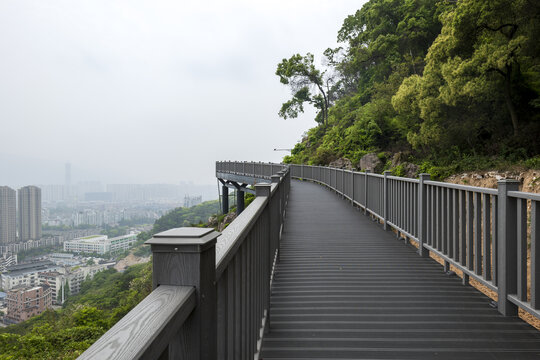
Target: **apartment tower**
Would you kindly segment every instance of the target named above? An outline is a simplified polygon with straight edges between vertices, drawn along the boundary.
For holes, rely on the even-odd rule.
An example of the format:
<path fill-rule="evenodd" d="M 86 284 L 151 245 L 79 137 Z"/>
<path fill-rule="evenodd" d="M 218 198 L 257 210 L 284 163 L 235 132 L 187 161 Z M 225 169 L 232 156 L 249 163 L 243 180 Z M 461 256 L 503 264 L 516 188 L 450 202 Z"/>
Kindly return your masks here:
<path fill-rule="evenodd" d="M 27 186 L 18 190 L 18 197 L 19 229 L 19 241 L 36 240 L 40 239 L 42 234 L 41 211 L 41 189 L 35 186 Z"/>
<path fill-rule="evenodd" d="M 15 190 L 9 187 L 5 186 L 0 186 L 0 245 L 16 242 L 16 194 Z"/>

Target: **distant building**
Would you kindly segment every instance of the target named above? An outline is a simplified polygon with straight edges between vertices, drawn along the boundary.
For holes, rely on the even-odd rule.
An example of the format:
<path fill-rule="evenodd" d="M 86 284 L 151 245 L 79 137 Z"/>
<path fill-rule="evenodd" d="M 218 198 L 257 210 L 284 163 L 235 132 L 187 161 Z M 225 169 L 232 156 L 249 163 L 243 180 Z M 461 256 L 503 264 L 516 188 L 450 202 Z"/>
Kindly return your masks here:
<path fill-rule="evenodd" d="M 20 264 L 7 267 L 6 271 L 1 274 L 0 287 L 5 290 L 10 290 L 14 288 L 23 286 L 30 287 L 39 285 L 39 274 L 44 272 L 57 271 L 61 269 L 61 267 L 49 261 L 42 261 L 34 263 Z"/>
<path fill-rule="evenodd" d="M 78 253 L 92 253 L 103 254 L 111 252 L 117 252 L 126 250 L 132 247 L 137 239 L 137 234 L 133 233 L 109 239 L 106 235 L 99 235 L 89 236 L 64 242 L 64 251 Z"/>
<path fill-rule="evenodd" d="M 98 273 L 114 266 L 115 262 L 80 267 L 59 271 L 44 272 L 39 274 L 39 283 L 42 285 L 47 285 L 51 287 L 52 291 L 52 301 L 56 304 L 62 304 L 65 297 L 69 295 L 73 295 L 80 292 L 81 284 L 87 279 L 91 279 Z M 66 283 L 70 293 L 61 294 L 66 288 Z"/>
<path fill-rule="evenodd" d="M 184 200 L 184 207 L 188 208 L 194 206 L 198 205 L 198 204 L 202 203 L 202 196 L 193 196 L 185 195 Z"/>
<path fill-rule="evenodd" d="M 27 186 L 18 190 L 18 203 L 19 207 L 18 211 L 19 215 L 19 241 L 35 240 L 39 240 L 42 235 L 41 208 L 41 189 L 35 186 Z"/>
<path fill-rule="evenodd" d="M 12 253 L 6 252 L 7 253 L 2 253 L 0 256 L 0 273 L 6 271 L 8 267 L 12 266 L 17 264 L 17 255 Z"/>
<path fill-rule="evenodd" d="M 46 285 L 30 287 L 22 287 L 9 291 L 6 299 L 7 305 L 7 314 L 5 318 L 6 322 L 13 323 L 18 323 L 27 320 L 32 317 L 40 314 L 48 308 L 52 308 L 52 291 L 50 287 Z"/>
<path fill-rule="evenodd" d="M 10 188 L 6 186 L 0 186 L 0 244 L 7 244 L 16 242 L 16 194 L 15 190 Z"/>

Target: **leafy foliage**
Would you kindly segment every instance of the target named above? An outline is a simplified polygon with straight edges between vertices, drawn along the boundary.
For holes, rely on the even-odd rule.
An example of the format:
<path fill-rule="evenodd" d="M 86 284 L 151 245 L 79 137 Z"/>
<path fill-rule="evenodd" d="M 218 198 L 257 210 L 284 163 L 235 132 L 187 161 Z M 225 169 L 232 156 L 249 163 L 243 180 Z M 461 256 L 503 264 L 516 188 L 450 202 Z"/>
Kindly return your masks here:
<path fill-rule="evenodd" d="M 417 164 L 443 175 L 459 169 L 490 164 L 494 166 L 509 162 L 521 162 L 527 166 L 533 163 L 525 160 L 540 154 L 540 114 L 540 42 L 540 3 L 524 0 L 463 0 L 455 2 L 431 0 L 371 0 L 353 15 L 347 17 L 338 33 L 338 40 L 342 46 L 324 51 L 327 61 L 335 75 L 331 92 L 333 104 L 328 110 L 328 126 L 319 126 L 308 131 L 302 140 L 284 160 L 291 163 L 326 164 L 341 157 L 349 158 L 355 165 L 367 152 L 410 153 Z M 499 160 L 484 161 L 495 157 Z"/>
<path fill-rule="evenodd" d="M 150 293 L 152 287 L 151 280 L 151 263 L 129 267 L 123 274 L 112 269 L 96 274 L 93 280 L 83 282 L 80 293 L 69 298 L 66 302 L 63 309 L 59 311 L 48 310 L 39 316 L 19 324 L 0 329 L 0 360 L 29 359 L 75 359 L 123 316 Z"/>

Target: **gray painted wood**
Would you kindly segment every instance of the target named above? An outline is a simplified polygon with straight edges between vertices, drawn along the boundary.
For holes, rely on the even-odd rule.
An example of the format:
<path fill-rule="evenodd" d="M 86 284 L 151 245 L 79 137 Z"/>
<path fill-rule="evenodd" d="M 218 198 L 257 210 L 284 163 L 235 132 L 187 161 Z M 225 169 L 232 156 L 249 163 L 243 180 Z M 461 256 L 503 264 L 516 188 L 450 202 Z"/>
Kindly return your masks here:
<path fill-rule="evenodd" d="M 106 336 L 100 338 L 78 358 L 82 360 L 107 359 L 123 360 L 142 359 L 156 359 L 166 350 L 169 343 L 174 341 L 183 325 L 196 307 L 196 301 L 195 287 L 163 285 L 156 289 L 108 331 Z"/>
<path fill-rule="evenodd" d="M 537 201 L 532 201 L 531 208 L 531 306 L 535 309 L 540 309 L 540 276 L 538 276 L 538 268 L 540 265 L 540 213 L 539 205 Z"/>
<path fill-rule="evenodd" d="M 516 219 L 517 208 L 516 199 L 507 196 L 507 191 L 517 191 L 519 182 L 514 180 L 502 180 L 498 182 L 498 213 L 497 217 L 498 225 L 498 270 L 502 276 L 498 280 L 498 308 L 501 313 L 507 316 L 515 316 L 518 312 L 517 306 L 508 300 L 508 295 L 517 293 L 517 243 L 516 239 L 517 229 L 517 217 Z"/>
<path fill-rule="evenodd" d="M 489 299 L 471 287 L 461 285 L 458 277 L 445 275 L 440 265 L 431 259 L 418 256 L 412 246 L 407 246 L 363 215 L 333 193 L 319 185 L 307 182 L 294 182 L 283 235 L 281 261 L 277 266 L 271 297 L 272 323 L 270 330 L 264 337 L 261 358 L 265 360 L 282 359 L 538 359 L 540 355 L 540 337 L 538 331 L 516 318 L 504 317 L 491 307 Z"/>

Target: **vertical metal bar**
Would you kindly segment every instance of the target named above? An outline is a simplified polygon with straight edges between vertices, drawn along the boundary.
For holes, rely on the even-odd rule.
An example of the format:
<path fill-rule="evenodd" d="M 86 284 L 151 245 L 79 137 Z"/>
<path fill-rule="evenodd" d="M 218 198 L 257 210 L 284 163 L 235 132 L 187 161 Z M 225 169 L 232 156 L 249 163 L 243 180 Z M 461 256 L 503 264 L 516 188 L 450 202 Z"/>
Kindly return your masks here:
<path fill-rule="evenodd" d="M 518 235 L 517 244 L 517 294 L 520 301 L 527 301 L 527 200 L 523 199 L 518 199 L 517 210 L 517 237 Z"/>
<path fill-rule="evenodd" d="M 235 323 L 236 325 L 235 317 L 237 314 L 235 310 L 237 298 L 235 297 L 236 291 L 235 261 L 233 259 L 229 264 L 227 270 L 227 314 L 228 312 L 227 321 L 226 332 L 227 340 L 227 360 L 233 360 L 235 355 L 234 354 L 235 332 L 236 334 Z"/>
<path fill-rule="evenodd" d="M 481 200 L 481 193 L 475 193 L 474 214 L 475 214 L 474 218 L 474 222 L 475 240 L 474 238 L 475 248 L 474 252 L 475 260 L 475 270 L 476 274 L 481 275 L 482 273 L 482 244 L 481 233 L 482 235 L 481 229 L 482 219 L 481 215 L 482 211 Z"/>
<path fill-rule="evenodd" d="M 466 267 L 466 252 L 467 248 L 466 243 L 466 192 L 461 190 L 460 191 L 460 211 L 459 215 L 460 223 L 460 263 Z"/>
<path fill-rule="evenodd" d="M 226 358 L 228 341 L 227 343 L 228 303 L 228 283 L 227 285 L 228 277 L 228 269 L 226 269 L 217 283 L 217 314 L 218 318 L 217 329 L 217 353 L 218 359 L 223 360 Z"/>
<path fill-rule="evenodd" d="M 234 270 L 235 282 L 235 293 L 234 297 L 235 299 L 234 306 L 235 304 L 234 317 L 234 328 L 235 332 L 234 341 L 234 354 L 233 359 L 241 359 L 242 355 L 242 340 L 243 336 L 242 329 L 242 302 L 244 301 L 243 292 L 243 285 L 242 280 L 243 278 L 241 254 L 242 254 L 242 249 L 241 247 L 234 258 L 233 257 L 235 272 Z"/>
<path fill-rule="evenodd" d="M 483 194 L 483 226 L 482 224 L 483 232 L 483 277 L 487 280 L 491 280 L 491 252 L 490 229 L 490 195 L 486 194 Z"/>
<path fill-rule="evenodd" d="M 447 205 L 448 205 L 446 201 L 447 197 L 447 189 L 443 187 L 440 188 L 441 194 L 440 199 L 441 201 L 440 205 L 441 213 L 441 231 L 442 251 L 446 256 L 448 253 L 448 239 L 449 239 L 448 235 L 447 218 L 448 218 Z"/>
<path fill-rule="evenodd" d="M 467 194 L 467 266 L 469 270 L 474 270 L 474 238 L 473 233 L 474 215 L 473 192 L 468 191 Z"/>
<path fill-rule="evenodd" d="M 389 171 L 384 171 L 383 176 L 384 174 L 383 182 L 384 180 L 383 187 L 383 198 L 384 196 L 383 205 L 383 220 L 383 226 L 384 230 L 387 230 L 388 210 L 388 191 L 389 193 L 388 184 L 388 175 L 392 173 Z"/>
<path fill-rule="evenodd" d="M 354 181 L 355 173 L 353 169 L 351 172 L 351 203 L 354 207 L 355 195 L 355 183 Z"/>
<path fill-rule="evenodd" d="M 540 273 L 539 269 L 540 253 L 538 246 L 540 245 L 540 216 L 538 202 L 533 200 L 531 202 L 531 257 L 530 255 L 531 263 L 531 287 L 530 291 L 531 295 L 531 306 L 535 309 L 540 309 Z"/>
<path fill-rule="evenodd" d="M 498 249 L 497 253 L 498 257 L 498 308 L 499 312 L 506 316 L 515 316 L 519 313 L 517 306 L 508 300 L 508 294 L 516 294 L 517 288 L 517 242 L 515 239 L 517 231 L 517 223 L 516 218 L 517 206 L 516 199 L 508 196 L 507 191 L 518 191 L 519 182 L 509 179 L 498 181 Z"/>
<path fill-rule="evenodd" d="M 429 257 L 429 251 L 423 247 L 426 242 L 427 232 L 426 222 L 427 205 L 426 197 L 427 193 L 426 185 L 423 182 L 430 179 L 430 174 L 419 174 L 418 206 L 418 221 L 419 237 L 418 235 L 419 243 L 419 254 L 423 257 Z"/>
<path fill-rule="evenodd" d="M 459 242 L 459 190 L 453 189 L 451 190 L 452 204 L 452 231 L 453 257 L 454 261 L 460 261 L 459 257 L 460 253 Z"/>
<path fill-rule="evenodd" d="M 365 202 L 364 214 L 366 214 L 367 216 L 368 202 L 368 182 L 369 170 L 365 170 L 365 182 L 364 187 L 365 187 L 364 191 L 365 197 L 364 196 Z"/>
<path fill-rule="evenodd" d="M 442 196 L 441 187 L 437 186 L 436 189 L 437 203 L 437 207 L 436 211 L 437 217 L 436 224 L 437 222 L 437 229 L 436 233 L 437 237 L 437 248 L 440 252 L 442 249 L 442 235 L 443 237 L 442 228 Z"/>
<path fill-rule="evenodd" d="M 498 242 L 498 196 L 492 196 L 492 200 L 491 203 L 492 207 L 491 211 L 492 231 L 491 237 L 492 257 L 492 276 L 494 285 L 498 286 L 498 247 L 499 249 Z"/>

